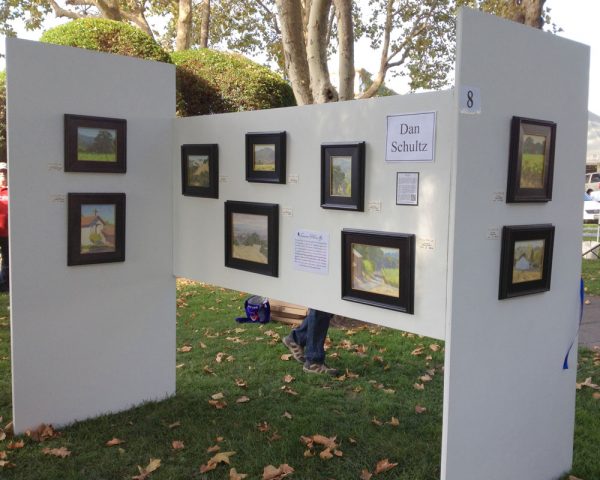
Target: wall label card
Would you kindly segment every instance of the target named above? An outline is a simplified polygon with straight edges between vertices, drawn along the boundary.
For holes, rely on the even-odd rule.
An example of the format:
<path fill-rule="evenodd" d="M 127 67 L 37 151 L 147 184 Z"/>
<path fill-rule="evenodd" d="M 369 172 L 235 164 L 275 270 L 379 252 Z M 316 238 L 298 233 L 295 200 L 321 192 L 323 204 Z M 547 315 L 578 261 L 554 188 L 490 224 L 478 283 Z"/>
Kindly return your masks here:
<path fill-rule="evenodd" d="M 291 174 L 289 175 L 288 176 L 288 184 L 298 184 L 299 182 L 299 175 L 297 174 Z"/>
<path fill-rule="evenodd" d="M 492 227 L 487 229 L 486 238 L 486 239 L 491 240 L 499 240 L 501 237 L 500 227 Z"/>
<path fill-rule="evenodd" d="M 294 233 L 294 248 L 293 261 L 294 269 L 297 270 L 320 274 L 324 275 L 328 274 L 328 261 L 329 239 L 329 234 L 325 232 L 321 232 L 306 230 L 296 230 Z"/>
<path fill-rule="evenodd" d="M 367 211 L 371 213 L 381 213 L 382 203 L 381 201 L 369 201 L 368 204 Z"/>
<path fill-rule="evenodd" d="M 502 191 L 498 192 L 493 192 L 492 196 L 492 200 L 493 202 L 497 202 L 504 203 L 505 201 L 505 193 Z"/>
<path fill-rule="evenodd" d="M 460 98 L 459 102 L 460 108 L 460 112 L 463 114 L 481 114 L 481 95 L 480 88 L 476 87 L 466 86 L 461 86 L 460 91 Z"/>
<path fill-rule="evenodd" d="M 281 210 L 281 216 L 284 217 L 292 217 L 293 215 L 293 208 L 289 207 L 282 207 Z"/>
<path fill-rule="evenodd" d="M 386 148 L 386 162 L 392 162 L 421 161 L 430 162 L 434 161 L 435 141 L 436 112 L 425 112 L 421 113 L 387 116 L 387 123 Z"/>
<path fill-rule="evenodd" d="M 435 240 L 430 238 L 418 238 L 417 240 L 418 248 L 425 250 L 430 250 L 430 251 L 435 249 Z"/>
<path fill-rule="evenodd" d="M 418 205 L 419 176 L 419 172 L 397 172 L 396 193 L 396 205 L 410 205 L 414 206 Z"/>

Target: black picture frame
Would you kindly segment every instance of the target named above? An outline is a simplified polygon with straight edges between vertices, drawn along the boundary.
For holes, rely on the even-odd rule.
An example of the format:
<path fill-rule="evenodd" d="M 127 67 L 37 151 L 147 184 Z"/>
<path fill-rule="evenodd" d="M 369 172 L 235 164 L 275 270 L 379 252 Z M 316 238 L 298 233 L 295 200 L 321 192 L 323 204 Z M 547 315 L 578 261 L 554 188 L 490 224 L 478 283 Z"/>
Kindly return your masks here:
<path fill-rule="evenodd" d="M 360 211 L 364 211 L 365 176 L 365 141 L 358 142 L 326 143 L 321 145 L 321 208 L 332 209 Z"/>
<path fill-rule="evenodd" d="M 127 173 L 126 151 L 127 121 L 123 119 L 64 114 L 64 172 L 110 173 Z"/>
<path fill-rule="evenodd" d="M 351 229 L 343 229 L 341 237 L 342 243 L 342 299 L 411 314 L 414 314 L 415 247 L 415 234 L 394 233 Z M 393 272 L 396 266 L 398 271 L 397 276 Z"/>
<path fill-rule="evenodd" d="M 557 124 L 551 121 L 539 120 L 513 116 L 511 124 L 509 163 L 506 203 L 549 202 L 552 198 L 553 175 Z"/>
<path fill-rule="evenodd" d="M 246 180 L 250 182 L 267 183 L 286 184 L 286 131 L 280 131 L 278 132 L 252 132 L 246 134 Z"/>
<path fill-rule="evenodd" d="M 125 261 L 125 231 L 126 209 L 126 197 L 124 193 L 68 193 L 68 230 L 67 265 L 70 266 L 103 263 L 120 262 Z"/>
<path fill-rule="evenodd" d="M 219 175 L 218 168 L 218 144 L 183 144 L 181 148 L 182 195 L 187 196 L 213 198 L 217 199 L 219 195 L 218 186 Z"/>
<path fill-rule="evenodd" d="M 270 276 L 278 277 L 279 243 L 279 204 L 236 201 L 225 201 L 225 266 L 237 269 Z"/>
<path fill-rule="evenodd" d="M 499 300 L 541 292 L 550 291 L 553 247 L 555 227 L 550 224 L 503 226 L 499 286 Z"/>

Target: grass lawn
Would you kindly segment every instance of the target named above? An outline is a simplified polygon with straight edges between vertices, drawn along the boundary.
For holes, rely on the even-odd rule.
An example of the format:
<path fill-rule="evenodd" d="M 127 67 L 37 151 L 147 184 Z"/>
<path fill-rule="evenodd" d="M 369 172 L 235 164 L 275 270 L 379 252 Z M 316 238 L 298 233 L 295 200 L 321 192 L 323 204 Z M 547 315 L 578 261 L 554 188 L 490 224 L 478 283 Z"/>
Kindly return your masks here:
<path fill-rule="evenodd" d="M 299 363 L 281 358 L 287 351 L 280 340 L 290 329 L 275 322 L 264 326 L 236 324 L 233 319 L 240 314 L 244 294 L 188 282 L 178 282 L 177 345 L 177 396 L 162 402 L 145 404 L 135 409 L 74 424 L 40 443 L 28 435 L 0 440 L 0 479 L 23 479 L 131 479 L 153 459 L 160 459 L 160 466 L 148 476 L 152 479 L 230 479 L 230 468 L 253 479 L 262 479 L 264 466 L 288 464 L 295 470 L 291 478 L 306 480 L 337 479 L 360 479 L 363 469 L 373 473 L 378 462 L 386 458 L 397 465 L 373 479 L 436 480 L 440 476 L 444 343 L 384 328 L 330 329 L 329 364 L 344 370 L 345 375 L 337 379 L 303 374 Z M 574 475 L 584 480 L 600 479 L 600 459 L 596 452 L 600 441 L 600 400 L 593 397 L 593 389 L 585 387 L 578 391 Z M 9 324 L 7 315 L 0 316 L 0 427 L 4 427 L 11 417 Z M 600 383 L 600 352 L 581 351 L 580 378 L 592 377 L 592 382 Z M 202 474 L 199 468 L 220 452 L 231 464 L 219 463 L 215 469 Z M 335 448 L 325 450 L 326 439 L 317 436 L 311 449 L 301 439 L 317 435 L 334 438 Z M 63 447 L 71 454 L 64 458 L 43 453 Z M 0 294 L 0 312 L 7 312 L 8 297 Z M 124 442 L 113 446 L 105 445 L 113 437 Z M 416 406 L 426 408 L 417 414 Z"/>
<path fill-rule="evenodd" d="M 590 260 L 582 259 L 582 276 L 584 281 L 586 292 L 591 295 L 600 295 L 600 260 Z"/>

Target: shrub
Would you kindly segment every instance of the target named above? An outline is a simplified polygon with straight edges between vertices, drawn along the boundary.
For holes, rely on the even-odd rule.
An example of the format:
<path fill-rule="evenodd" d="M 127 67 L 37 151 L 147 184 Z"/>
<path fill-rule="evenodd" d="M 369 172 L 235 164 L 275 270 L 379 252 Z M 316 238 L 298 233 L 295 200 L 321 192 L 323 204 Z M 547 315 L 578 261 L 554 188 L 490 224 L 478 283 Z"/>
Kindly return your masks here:
<path fill-rule="evenodd" d="M 89 18 L 75 20 L 48 30 L 41 36 L 40 41 L 60 45 L 76 47 L 105 52 L 171 63 L 168 53 L 159 46 L 155 40 L 138 28 L 123 22 L 104 19 Z"/>
<path fill-rule="evenodd" d="M 206 49 L 174 52 L 170 57 L 177 68 L 178 115 L 185 116 L 264 109 L 291 106 L 296 104 L 292 89 L 279 75 L 239 54 L 222 52 Z"/>
<path fill-rule="evenodd" d="M 0 75 L 0 162 L 6 162 L 7 159 L 6 138 L 6 72 L 1 70 Z"/>

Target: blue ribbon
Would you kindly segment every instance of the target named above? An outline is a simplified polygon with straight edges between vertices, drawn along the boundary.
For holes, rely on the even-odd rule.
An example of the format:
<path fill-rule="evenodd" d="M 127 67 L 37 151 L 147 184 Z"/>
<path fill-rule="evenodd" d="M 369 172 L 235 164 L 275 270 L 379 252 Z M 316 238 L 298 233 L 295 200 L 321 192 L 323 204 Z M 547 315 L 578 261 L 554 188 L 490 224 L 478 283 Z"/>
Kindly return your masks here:
<path fill-rule="evenodd" d="M 568 358 L 571 350 L 579 333 L 579 332 L 583 317 L 584 301 L 585 290 L 584 285 L 584 281 L 581 277 L 580 284 L 580 310 L 579 323 L 574 337 L 568 349 L 564 359 L 563 366 L 563 370 L 569 369 L 568 362 Z"/>

